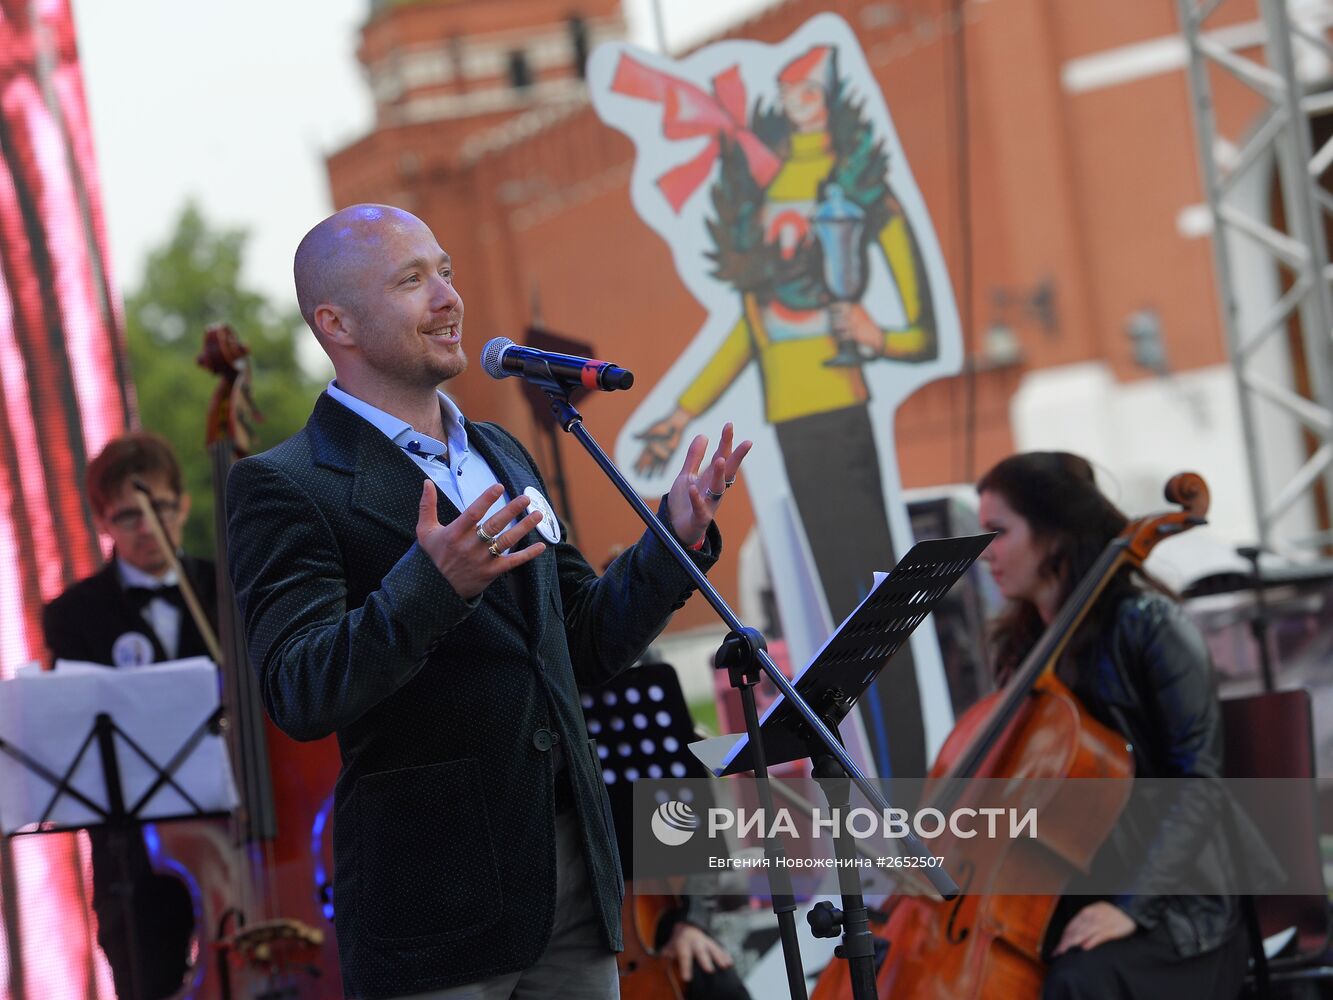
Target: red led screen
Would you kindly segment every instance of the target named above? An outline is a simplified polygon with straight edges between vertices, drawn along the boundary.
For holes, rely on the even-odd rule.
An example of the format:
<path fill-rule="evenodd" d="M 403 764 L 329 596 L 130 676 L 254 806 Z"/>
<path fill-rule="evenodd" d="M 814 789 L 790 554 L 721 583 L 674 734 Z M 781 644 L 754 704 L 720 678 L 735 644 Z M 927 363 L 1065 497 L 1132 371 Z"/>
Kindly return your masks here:
<path fill-rule="evenodd" d="M 108 259 L 99 186 L 71 12 L 67 0 L 0 0 L 0 675 L 8 677 L 21 662 L 43 659 L 40 607 L 70 583 L 92 573 L 103 562 L 98 539 L 80 489 L 86 459 L 129 424 L 132 408 L 119 303 Z M 114 994 L 88 909 L 87 844 L 72 834 L 21 836 L 1 845 L 0 998 L 111 998 Z"/>

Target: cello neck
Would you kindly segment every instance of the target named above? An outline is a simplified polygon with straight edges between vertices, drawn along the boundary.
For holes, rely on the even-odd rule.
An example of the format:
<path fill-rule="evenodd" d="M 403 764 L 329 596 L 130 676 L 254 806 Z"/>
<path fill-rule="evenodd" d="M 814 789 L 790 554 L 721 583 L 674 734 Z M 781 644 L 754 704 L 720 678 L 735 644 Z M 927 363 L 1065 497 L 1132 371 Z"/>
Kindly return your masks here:
<path fill-rule="evenodd" d="M 1127 543 L 1118 536 L 1106 548 L 1067 598 L 1038 641 L 1028 653 L 1006 685 L 991 715 L 969 743 L 943 780 L 941 792 L 934 800 L 947 802 L 952 795 L 961 790 L 962 783 L 974 777 L 1040 678 L 1053 669 L 1074 634 L 1116 573 L 1126 564 Z"/>

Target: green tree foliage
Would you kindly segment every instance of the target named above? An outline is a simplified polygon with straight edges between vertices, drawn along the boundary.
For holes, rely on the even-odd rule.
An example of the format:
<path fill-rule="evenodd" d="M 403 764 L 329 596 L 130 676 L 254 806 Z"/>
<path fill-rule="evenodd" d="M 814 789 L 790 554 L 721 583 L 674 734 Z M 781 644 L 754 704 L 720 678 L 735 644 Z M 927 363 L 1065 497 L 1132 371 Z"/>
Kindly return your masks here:
<path fill-rule="evenodd" d="M 211 458 L 204 444 L 209 403 L 220 380 L 195 362 L 203 344 L 203 330 L 212 323 L 227 322 L 251 352 L 255 401 L 265 420 L 254 428 L 253 450 L 258 451 L 276 444 L 302 427 L 324 380 L 303 370 L 297 359 L 297 342 L 310 336 L 294 306 L 282 310 L 242 283 L 241 271 L 247 235 L 243 230 L 212 228 L 195 205 L 186 204 L 167 243 L 150 255 L 141 287 L 126 297 L 126 326 L 131 367 L 142 427 L 163 434 L 177 450 L 194 507 L 185 531 L 184 548 L 193 554 L 209 556 L 214 550 L 214 490 Z"/>

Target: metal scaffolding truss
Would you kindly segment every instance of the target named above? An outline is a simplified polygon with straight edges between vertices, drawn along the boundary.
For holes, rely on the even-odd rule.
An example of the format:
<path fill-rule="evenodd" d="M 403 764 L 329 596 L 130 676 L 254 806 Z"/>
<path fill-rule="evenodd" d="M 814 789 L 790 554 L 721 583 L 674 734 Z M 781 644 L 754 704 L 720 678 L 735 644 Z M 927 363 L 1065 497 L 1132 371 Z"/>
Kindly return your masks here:
<path fill-rule="evenodd" d="M 1311 118 L 1333 110 L 1333 93 L 1307 86 L 1302 76 L 1326 76 L 1333 52 L 1324 32 L 1333 14 L 1329 3 L 1306 0 L 1245 0 L 1247 22 L 1238 25 L 1237 4 L 1219 0 L 1177 0 L 1181 29 L 1186 44 L 1197 139 L 1206 195 L 1214 223 L 1212 244 L 1220 299 L 1235 377 L 1261 547 L 1294 557 L 1321 555 L 1333 541 L 1327 504 L 1333 496 L 1333 294 L 1324 213 L 1333 216 L 1333 195 L 1321 185 L 1321 177 L 1333 161 L 1333 140 L 1312 150 Z M 1258 308 L 1240 308 L 1236 248 L 1243 243 L 1260 249 L 1275 274 L 1279 264 L 1292 284 Z M 1259 117 L 1246 117 L 1242 139 L 1221 134 L 1213 85 L 1224 77 L 1237 81 L 1260 98 Z M 1274 170 L 1286 225 L 1280 230 L 1269 216 L 1269 199 L 1237 196 L 1238 183 L 1257 168 Z M 1306 386 L 1300 392 L 1290 370 L 1291 353 L 1285 339 L 1295 316 L 1299 316 Z M 1299 441 L 1295 460 L 1274 464 L 1271 448 L 1277 435 Z"/>

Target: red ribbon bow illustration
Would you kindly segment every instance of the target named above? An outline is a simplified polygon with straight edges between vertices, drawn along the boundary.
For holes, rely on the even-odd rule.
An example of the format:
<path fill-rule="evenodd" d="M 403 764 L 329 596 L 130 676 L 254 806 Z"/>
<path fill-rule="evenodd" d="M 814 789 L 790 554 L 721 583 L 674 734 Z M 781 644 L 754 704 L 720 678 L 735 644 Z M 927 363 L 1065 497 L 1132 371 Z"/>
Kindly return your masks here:
<path fill-rule="evenodd" d="M 746 93 L 737 65 L 713 78 L 713 96 L 687 81 L 645 66 L 626 55 L 622 55 L 612 86 L 613 91 L 628 97 L 657 102 L 663 105 L 663 136 L 669 140 L 682 140 L 707 135 L 712 137 L 705 149 L 695 157 L 661 175 L 656 183 L 673 209 L 677 213 L 708 176 L 720 152 L 720 136 L 724 135 L 738 144 L 746 160 L 751 175 L 761 187 L 766 187 L 778 173 L 782 161 L 745 125 Z"/>

